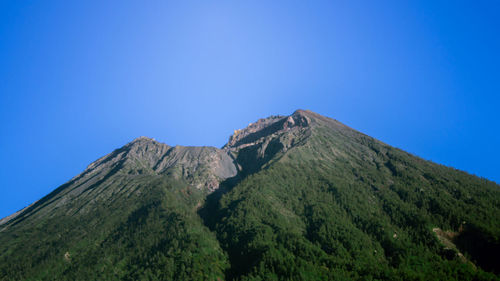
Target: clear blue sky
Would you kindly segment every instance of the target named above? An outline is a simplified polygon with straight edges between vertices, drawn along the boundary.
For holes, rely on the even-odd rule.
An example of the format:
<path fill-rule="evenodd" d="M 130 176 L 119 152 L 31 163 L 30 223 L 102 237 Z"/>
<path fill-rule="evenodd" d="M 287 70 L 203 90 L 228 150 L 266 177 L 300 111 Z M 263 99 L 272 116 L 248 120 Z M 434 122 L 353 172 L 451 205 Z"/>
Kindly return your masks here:
<path fill-rule="evenodd" d="M 500 116 L 500 1 L 493 1 L 135 1 L 35 1 L 1 0 L 0 8 L 0 217 L 6 216 L 39 199 L 80 172 L 91 162 L 141 135 L 147 135 L 167 144 L 222 146 L 234 129 L 241 128 L 261 117 L 276 114 L 290 114 L 297 108 L 308 109 L 336 119 L 362 132 L 422 157 L 500 182 Z"/>

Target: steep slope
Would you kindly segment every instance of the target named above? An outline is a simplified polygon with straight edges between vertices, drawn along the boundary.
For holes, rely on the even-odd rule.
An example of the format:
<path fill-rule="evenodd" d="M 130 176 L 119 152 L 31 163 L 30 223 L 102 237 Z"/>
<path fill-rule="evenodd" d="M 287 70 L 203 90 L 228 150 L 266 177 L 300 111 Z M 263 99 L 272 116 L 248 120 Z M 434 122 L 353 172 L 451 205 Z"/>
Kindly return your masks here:
<path fill-rule="evenodd" d="M 42 280 L 223 280 L 443 280 L 498 280 L 500 264 L 495 257 L 500 249 L 500 187 L 495 183 L 421 159 L 362 134 L 334 120 L 309 111 L 299 110 L 289 116 L 273 116 L 259 120 L 234 133 L 222 149 L 210 147 L 173 147 L 142 137 L 91 164 L 84 172 L 27 208 L 0 222 L 0 279 L 13 280 L 31 279 Z"/>
<path fill-rule="evenodd" d="M 20 280 L 34 278 L 38 279 L 63 280 L 127 279 L 134 280 L 156 276 L 162 279 L 175 279 L 177 275 L 185 279 L 214 279 L 222 276 L 227 264 L 227 259 L 218 245 L 214 235 L 210 233 L 196 214 L 196 210 L 206 194 L 217 188 L 220 181 L 236 174 L 236 168 L 231 158 L 222 150 L 211 147 L 171 147 L 147 138 L 141 137 L 91 164 L 85 171 L 40 200 L 0 225 L 0 279 Z"/>
<path fill-rule="evenodd" d="M 179 146 L 171 147 L 146 137 L 140 137 L 121 148 L 99 159 L 88 166 L 86 170 L 42 199 L 26 209 L 5 220 L 3 224 L 10 220 L 16 219 L 6 226 L 14 225 L 32 216 L 34 220 L 46 216 L 51 216 L 56 209 L 63 209 L 69 215 L 75 213 L 83 213 L 92 208 L 95 202 L 103 202 L 115 200 L 121 196 L 127 196 L 135 192 L 141 192 L 136 185 L 125 188 L 128 181 L 136 178 L 153 177 L 168 177 L 178 180 L 182 179 L 191 186 L 201 190 L 212 191 L 217 189 L 220 181 L 236 175 L 237 171 L 234 162 L 227 153 L 214 147 L 185 147 Z M 82 204 L 77 204 L 78 200 Z"/>
<path fill-rule="evenodd" d="M 232 279 L 300 279 L 304 280 L 389 279 L 402 280 L 483 279 L 487 280 L 498 278 L 475 267 L 461 258 L 464 254 L 482 269 L 499 273 L 499 262 L 494 258 L 499 249 L 500 225 L 500 188 L 495 183 L 469 175 L 463 172 L 426 161 L 394 148 L 356 131 L 336 121 L 308 111 L 297 111 L 292 116 L 260 121 L 267 126 L 253 125 L 232 137 L 226 149 L 239 152 L 237 160 L 249 159 L 240 155 L 251 150 L 255 158 L 244 163 L 260 163 L 254 159 L 266 159 L 263 169 L 249 169 L 252 173 L 224 195 L 217 196 L 206 222 L 217 234 L 222 246 L 228 254 L 232 264 L 227 276 Z M 455 241 L 461 253 L 442 245 L 432 230 L 436 227 L 456 232 Z"/>

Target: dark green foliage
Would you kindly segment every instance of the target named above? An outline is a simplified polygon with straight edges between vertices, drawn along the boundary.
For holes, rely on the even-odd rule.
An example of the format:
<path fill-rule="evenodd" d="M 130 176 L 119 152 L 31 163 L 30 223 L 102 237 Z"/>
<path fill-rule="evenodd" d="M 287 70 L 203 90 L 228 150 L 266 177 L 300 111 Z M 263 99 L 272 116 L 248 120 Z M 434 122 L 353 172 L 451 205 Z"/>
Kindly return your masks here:
<path fill-rule="evenodd" d="M 150 179 L 133 179 L 131 185 L 136 184 L 142 186 L 128 198 L 121 198 L 108 205 L 96 204 L 94 209 L 88 213 L 50 218 L 34 227 L 12 229 L 6 236 L 3 232 L 0 237 L 4 251 L 0 256 L 0 279 L 15 280 L 31 279 L 52 280 L 173 280 L 216 280 L 223 277 L 225 269 L 229 266 L 226 255 L 222 252 L 214 235 L 204 226 L 194 210 L 196 203 L 204 194 L 197 194 L 185 195 L 189 190 L 184 183 L 162 178 Z"/>
<path fill-rule="evenodd" d="M 490 245 L 497 242 L 500 235 L 500 215 L 498 201 L 500 191 L 497 185 L 452 169 L 424 161 L 374 141 L 370 143 L 374 156 L 369 162 L 353 149 L 351 154 L 336 158 L 327 151 L 317 151 L 329 145 L 329 136 L 317 135 L 309 143 L 313 145 L 300 146 L 266 169 L 249 176 L 221 198 L 217 215 L 217 222 L 212 223 L 223 248 L 227 251 L 231 262 L 230 279 L 275 280 L 464 280 L 497 280 L 495 276 L 460 260 L 456 254 L 446 256 L 442 247 L 432 230 L 434 226 L 457 231 L 464 220 L 469 225 L 482 225 L 481 237 L 464 232 L 456 239 L 460 248 L 461 238 L 475 245 Z M 473 257 L 478 254 L 471 248 L 461 247 L 465 254 L 486 270 L 491 271 L 498 266 L 497 259 L 482 255 L 484 262 Z M 494 248 L 489 254 L 498 253 L 498 248 Z M 474 205 L 466 201 L 474 200 Z"/>
<path fill-rule="evenodd" d="M 497 184 L 454 169 L 428 162 L 382 143 L 323 117 L 317 117 L 310 127 L 302 127 L 298 130 L 286 129 L 287 134 L 278 135 L 285 121 L 243 139 L 255 142 L 263 137 L 268 138 L 265 146 L 247 145 L 233 154 L 241 168 L 237 176 L 225 180 L 216 192 L 209 194 L 206 190 L 193 188 L 188 182 L 197 182 L 210 172 L 209 165 L 190 166 L 190 174 L 180 164 L 167 174 L 156 173 L 143 159 L 154 159 L 143 146 L 139 147 L 143 158 L 125 158 L 104 172 L 86 175 L 71 181 L 37 203 L 10 224 L 0 226 L 0 280 L 406 280 L 499 280 L 500 220 L 500 189 Z M 437 229 L 450 232 L 450 247 L 434 234 Z M 119 150 L 99 163 L 112 163 L 112 156 L 123 151 Z M 88 182 L 88 188 L 81 192 L 77 189 Z"/>

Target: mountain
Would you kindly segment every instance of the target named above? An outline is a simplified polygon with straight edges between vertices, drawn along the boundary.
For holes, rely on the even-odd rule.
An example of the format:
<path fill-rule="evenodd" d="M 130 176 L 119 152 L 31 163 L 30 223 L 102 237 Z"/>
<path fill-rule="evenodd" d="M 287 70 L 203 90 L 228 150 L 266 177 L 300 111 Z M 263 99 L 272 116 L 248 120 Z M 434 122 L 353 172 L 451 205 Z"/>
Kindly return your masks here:
<path fill-rule="evenodd" d="M 0 221 L 0 280 L 500 280 L 500 261 L 496 258 L 500 248 L 500 186 L 493 182 L 419 158 L 354 130 L 337 121 L 309 111 L 298 110 L 289 116 L 272 116 L 258 121 L 241 130 L 236 130 L 224 147 L 172 147 L 149 138 L 141 137 L 90 164 L 86 170 L 30 206 Z"/>

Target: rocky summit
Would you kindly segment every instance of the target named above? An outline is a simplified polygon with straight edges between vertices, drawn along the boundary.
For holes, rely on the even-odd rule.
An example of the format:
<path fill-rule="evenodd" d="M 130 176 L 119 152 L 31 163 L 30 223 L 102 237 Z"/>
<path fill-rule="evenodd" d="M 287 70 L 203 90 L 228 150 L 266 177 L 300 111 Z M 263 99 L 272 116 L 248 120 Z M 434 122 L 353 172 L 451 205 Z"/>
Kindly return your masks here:
<path fill-rule="evenodd" d="M 272 116 L 261 119 L 234 133 L 222 148 L 210 147 L 169 146 L 147 137 L 140 137 L 90 164 L 83 172 L 28 207 L 0 221 L 0 280 L 500 280 L 500 264 L 497 258 L 500 248 L 500 186 L 494 182 L 422 159 L 363 134 L 337 121 L 307 110 L 298 110 L 289 116 Z"/>

